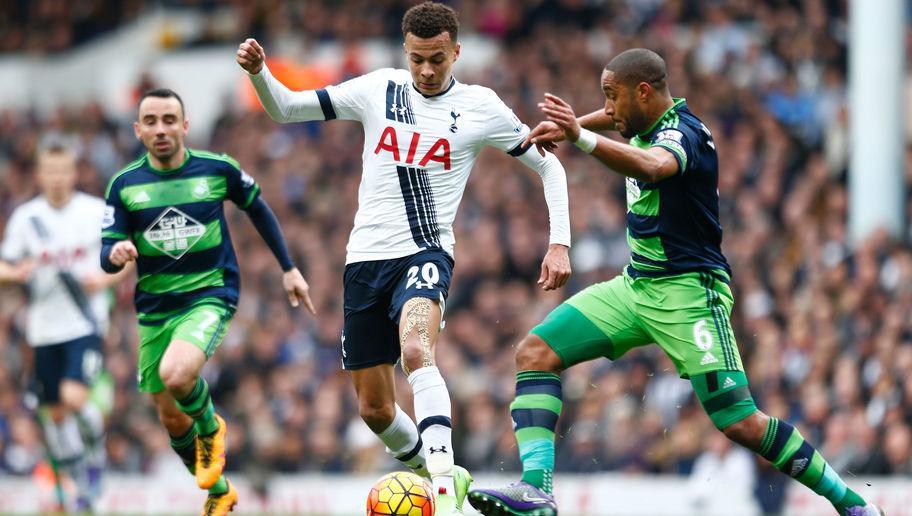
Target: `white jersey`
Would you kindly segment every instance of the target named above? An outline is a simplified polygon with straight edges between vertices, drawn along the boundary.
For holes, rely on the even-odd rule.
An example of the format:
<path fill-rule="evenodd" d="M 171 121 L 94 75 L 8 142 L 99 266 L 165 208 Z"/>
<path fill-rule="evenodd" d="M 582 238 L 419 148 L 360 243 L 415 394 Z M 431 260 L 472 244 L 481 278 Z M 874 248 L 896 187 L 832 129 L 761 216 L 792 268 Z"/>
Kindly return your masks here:
<path fill-rule="evenodd" d="M 73 287 L 87 274 L 101 272 L 99 261 L 101 242 L 101 224 L 105 208 L 104 200 L 77 191 L 64 207 L 55 210 L 41 195 L 15 209 L 6 228 L 0 254 L 5 262 L 16 262 L 28 258 L 36 261 L 29 284 L 30 298 L 27 327 L 27 339 L 31 345 L 38 346 L 59 343 L 106 331 L 108 323 L 108 305 L 105 293 L 101 292 L 86 296 L 83 291 L 72 292 Z M 66 272 L 77 282 L 66 280 Z"/>
<path fill-rule="evenodd" d="M 363 153 L 363 173 L 359 189 L 359 206 L 347 248 L 347 263 L 404 257 L 432 247 L 442 249 L 453 256 L 455 242 L 453 225 L 468 178 L 477 157 L 483 147 L 492 146 L 516 156 L 525 154 L 520 145 L 530 131 L 491 89 L 452 80 L 450 86 L 435 96 L 426 96 L 417 91 L 407 70 L 382 69 L 315 92 L 325 119 L 358 120 L 363 126 L 365 138 Z M 561 213 L 555 223 L 555 214 L 549 198 L 552 220 L 551 242 L 570 245 L 569 223 L 566 213 L 566 185 L 563 170 L 555 158 L 549 154 L 559 171 L 546 186 L 546 197 L 551 190 L 563 195 Z M 534 152 L 527 153 L 527 159 L 547 161 Z"/>

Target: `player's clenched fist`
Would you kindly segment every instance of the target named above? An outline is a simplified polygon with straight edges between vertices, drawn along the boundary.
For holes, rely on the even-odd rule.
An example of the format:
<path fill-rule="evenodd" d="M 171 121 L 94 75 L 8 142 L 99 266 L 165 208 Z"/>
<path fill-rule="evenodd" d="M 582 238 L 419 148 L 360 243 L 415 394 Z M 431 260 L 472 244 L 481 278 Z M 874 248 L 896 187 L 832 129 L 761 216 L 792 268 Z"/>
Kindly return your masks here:
<path fill-rule="evenodd" d="M 110 252 L 109 259 L 112 264 L 118 267 L 122 267 L 128 262 L 135 260 L 138 255 L 135 245 L 130 240 L 125 240 L 116 243 Z"/>
<path fill-rule="evenodd" d="M 249 38 L 240 44 L 237 53 L 236 60 L 241 67 L 250 74 L 257 74 L 261 71 L 265 61 L 265 52 L 261 45 L 253 38 Z"/>

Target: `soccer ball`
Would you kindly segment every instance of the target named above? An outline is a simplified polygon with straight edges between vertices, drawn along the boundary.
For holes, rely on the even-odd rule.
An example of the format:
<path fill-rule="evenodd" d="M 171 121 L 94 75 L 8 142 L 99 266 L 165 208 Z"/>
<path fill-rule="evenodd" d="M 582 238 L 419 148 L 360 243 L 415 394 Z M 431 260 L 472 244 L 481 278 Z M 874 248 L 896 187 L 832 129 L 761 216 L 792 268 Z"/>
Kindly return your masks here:
<path fill-rule="evenodd" d="M 366 516 L 385 515 L 408 516 L 434 516 L 434 499 L 431 485 L 423 478 L 413 473 L 401 471 L 388 474 L 379 479 L 371 489 L 366 505 Z"/>

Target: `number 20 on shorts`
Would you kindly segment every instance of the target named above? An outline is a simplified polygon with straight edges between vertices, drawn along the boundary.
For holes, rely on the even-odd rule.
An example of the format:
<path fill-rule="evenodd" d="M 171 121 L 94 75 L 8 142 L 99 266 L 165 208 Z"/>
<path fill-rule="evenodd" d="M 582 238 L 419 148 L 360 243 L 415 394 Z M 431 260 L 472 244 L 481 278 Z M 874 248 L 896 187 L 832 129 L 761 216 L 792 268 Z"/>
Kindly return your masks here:
<path fill-rule="evenodd" d="M 420 289 L 424 288 L 431 289 L 436 285 L 440 278 L 437 266 L 431 262 L 427 262 L 420 267 L 416 265 L 411 267 L 407 273 L 407 282 L 406 289 L 410 288 L 414 284 L 416 289 Z M 419 270 L 421 277 L 419 281 Z"/>

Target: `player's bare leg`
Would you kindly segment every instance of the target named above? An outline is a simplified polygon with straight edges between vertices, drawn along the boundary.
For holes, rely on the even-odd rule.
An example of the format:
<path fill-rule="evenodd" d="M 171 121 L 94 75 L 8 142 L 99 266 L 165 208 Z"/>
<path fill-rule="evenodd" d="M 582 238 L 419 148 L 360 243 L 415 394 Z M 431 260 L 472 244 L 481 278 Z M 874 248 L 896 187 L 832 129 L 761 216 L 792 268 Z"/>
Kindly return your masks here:
<path fill-rule="evenodd" d="M 359 413 L 362 419 L 373 432 L 379 434 L 393 422 L 395 414 L 395 391 L 394 366 L 390 364 L 381 364 L 370 367 L 351 371 L 351 376 L 358 400 L 359 408 Z"/>
<path fill-rule="evenodd" d="M 517 371 L 516 397 L 511 406 L 523 469 L 522 480 L 499 488 L 473 489 L 469 494 L 470 504 L 485 515 L 519 515 L 552 516 L 557 514 L 557 506 L 551 493 L 555 451 L 554 446 L 554 433 L 561 408 L 561 386 L 559 374 L 564 368 L 560 358 L 539 336 L 530 333 L 518 345 L 515 358 Z"/>
<path fill-rule="evenodd" d="M 436 366 L 434 351 L 438 338 L 443 314 L 438 302 L 424 297 L 414 297 L 405 302 L 400 319 L 400 342 L 402 353 L 401 365 L 414 392 L 415 414 L 427 458 L 427 467 L 438 495 L 437 514 L 461 513 L 463 501 L 466 496 L 471 477 L 465 469 L 454 465 L 452 441 L 451 404 L 445 382 Z"/>
<path fill-rule="evenodd" d="M 192 476 L 195 474 L 197 451 L 197 433 L 193 419 L 179 409 L 175 400 L 171 393 L 166 390 L 161 392 L 150 394 L 157 409 L 159 420 L 168 432 L 172 447 Z M 227 480 L 222 477 L 225 483 L 223 490 L 219 489 L 219 482 L 209 490 L 202 514 L 207 515 L 225 514 L 237 504 L 237 493 Z"/>
<path fill-rule="evenodd" d="M 171 445 L 191 475 L 195 475 L 196 455 L 196 435 L 193 419 L 179 410 L 173 396 L 167 390 L 150 394 L 158 412 L 159 420 L 166 429 L 170 438 Z"/>
<path fill-rule="evenodd" d="M 225 438 L 227 426 L 223 419 L 215 413 L 207 383 L 199 374 L 207 358 L 201 349 L 194 344 L 180 340 L 174 340 L 169 345 L 160 363 L 159 374 L 168 393 L 176 401 L 175 405 L 178 410 L 193 422 L 192 426 L 195 433 L 195 461 L 194 472 L 199 488 L 210 490 L 209 498 L 219 497 L 230 491 L 222 472 L 225 464 Z M 187 427 L 181 426 L 174 429 L 179 433 L 171 433 L 172 441 L 175 446 L 187 447 L 191 438 L 187 433 Z"/>
<path fill-rule="evenodd" d="M 395 402 L 395 373 L 393 364 L 379 364 L 371 367 L 350 371 L 359 404 L 359 413 L 362 419 L 386 446 L 387 453 L 401 462 L 418 475 L 430 478 L 425 466 L 424 453 L 421 440 L 415 423 Z"/>
<path fill-rule="evenodd" d="M 60 404 L 63 411 L 75 418 L 84 447 L 84 460 L 80 466 L 84 484 L 84 492 L 80 493 L 81 503 L 89 508 L 100 495 L 102 472 L 105 460 L 104 439 L 104 415 L 98 405 L 90 399 L 90 388 L 82 382 L 70 379 L 62 379 L 60 386 Z"/>
<path fill-rule="evenodd" d="M 91 501 L 89 497 L 89 481 L 85 465 L 85 446 L 80 434 L 77 422 L 73 414 L 60 402 L 40 406 L 37 413 L 48 454 L 52 461 L 55 477 L 57 499 L 59 510 L 64 511 L 70 506 L 79 511 L 91 510 Z M 68 476 L 76 486 L 76 494 L 75 505 L 67 502 L 66 492 L 62 488 L 62 483 L 64 476 Z"/>

